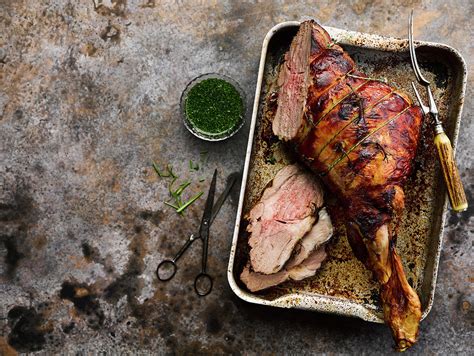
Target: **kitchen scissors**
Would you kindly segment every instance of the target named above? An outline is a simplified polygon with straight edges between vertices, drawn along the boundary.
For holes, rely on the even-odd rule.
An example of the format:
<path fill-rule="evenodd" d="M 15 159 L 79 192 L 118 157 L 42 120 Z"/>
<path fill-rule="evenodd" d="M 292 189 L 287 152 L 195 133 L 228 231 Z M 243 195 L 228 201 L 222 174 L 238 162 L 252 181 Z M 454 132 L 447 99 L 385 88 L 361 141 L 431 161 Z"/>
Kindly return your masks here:
<path fill-rule="evenodd" d="M 165 282 L 171 280 L 175 275 L 178 269 L 177 262 L 187 249 L 191 246 L 193 242 L 199 239 L 203 242 L 202 254 L 201 271 L 196 277 L 194 281 L 194 291 L 200 296 L 206 296 L 211 292 L 213 285 L 213 279 L 207 272 L 207 261 L 208 249 L 209 231 L 210 227 L 238 177 L 238 173 L 233 173 L 229 176 L 224 190 L 214 205 L 214 197 L 216 188 L 217 168 L 214 172 L 207 198 L 199 230 L 197 234 L 191 234 L 186 242 L 172 259 L 166 259 L 160 262 L 156 270 L 156 274 L 159 280 Z"/>

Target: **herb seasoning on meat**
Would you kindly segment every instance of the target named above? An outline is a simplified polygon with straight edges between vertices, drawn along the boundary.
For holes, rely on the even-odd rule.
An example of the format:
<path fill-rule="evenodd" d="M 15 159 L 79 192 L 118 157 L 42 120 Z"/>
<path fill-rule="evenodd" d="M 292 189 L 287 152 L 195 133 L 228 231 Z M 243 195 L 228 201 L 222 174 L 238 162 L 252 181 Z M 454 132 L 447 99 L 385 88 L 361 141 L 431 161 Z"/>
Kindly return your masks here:
<path fill-rule="evenodd" d="M 228 133 L 238 126 L 242 122 L 243 108 L 243 101 L 237 89 L 231 84 L 223 79 L 209 78 L 198 83 L 189 90 L 185 103 L 185 113 L 188 120 L 195 130 L 205 134 L 213 136 Z"/>

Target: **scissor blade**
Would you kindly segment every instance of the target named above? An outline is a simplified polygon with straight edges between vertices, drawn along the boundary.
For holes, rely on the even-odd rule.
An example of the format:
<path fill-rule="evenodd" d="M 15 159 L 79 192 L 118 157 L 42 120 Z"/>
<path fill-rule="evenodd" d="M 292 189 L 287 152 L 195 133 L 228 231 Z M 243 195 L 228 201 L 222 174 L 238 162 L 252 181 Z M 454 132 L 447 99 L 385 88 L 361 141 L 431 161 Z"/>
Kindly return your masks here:
<path fill-rule="evenodd" d="M 225 189 L 224 190 L 219 197 L 215 203 L 213 207 L 213 210 L 211 219 L 210 223 L 212 224 L 220 210 L 220 209 L 228 196 L 233 186 L 239 177 L 241 173 L 235 172 L 228 176 Z"/>
<path fill-rule="evenodd" d="M 213 176 L 206 201 L 204 210 L 200 227 L 200 234 L 201 238 L 205 238 L 208 236 L 213 207 L 214 201 L 214 197 L 216 188 L 217 168 L 214 172 Z"/>

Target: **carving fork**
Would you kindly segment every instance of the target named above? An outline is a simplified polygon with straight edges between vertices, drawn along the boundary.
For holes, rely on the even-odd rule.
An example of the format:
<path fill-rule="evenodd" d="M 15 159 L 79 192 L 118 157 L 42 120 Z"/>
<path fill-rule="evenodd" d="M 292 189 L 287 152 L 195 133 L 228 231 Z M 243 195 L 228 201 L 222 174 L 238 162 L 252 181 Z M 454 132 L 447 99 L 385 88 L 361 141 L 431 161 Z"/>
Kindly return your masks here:
<path fill-rule="evenodd" d="M 428 106 L 424 105 L 422 100 L 413 82 L 411 83 L 425 118 L 431 116 L 434 121 L 434 129 L 435 135 L 434 142 L 438 152 L 439 158 L 443 173 L 444 178 L 447 188 L 452 210 L 456 212 L 461 212 L 467 210 L 468 204 L 463 186 L 454 158 L 452 146 L 450 141 L 443 129 L 442 124 L 439 118 L 438 110 L 430 88 L 430 82 L 424 78 L 418 65 L 413 40 L 413 9 L 409 18 L 409 46 L 412 65 L 418 83 L 425 87 L 427 92 L 429 102 Z"/>

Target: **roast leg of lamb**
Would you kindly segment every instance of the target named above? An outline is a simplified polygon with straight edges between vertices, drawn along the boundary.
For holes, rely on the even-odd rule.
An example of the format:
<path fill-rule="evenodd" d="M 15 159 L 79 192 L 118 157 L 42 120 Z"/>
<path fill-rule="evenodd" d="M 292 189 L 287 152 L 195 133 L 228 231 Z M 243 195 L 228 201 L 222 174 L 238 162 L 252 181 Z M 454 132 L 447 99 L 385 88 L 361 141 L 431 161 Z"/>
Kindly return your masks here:
<path fill-rule="evenodd" d="M 356 256 L 371 270 L 381 286 L 381 295 L 385 321 L 390 327 L 398 349 L 404 350 L 416 342 L 421 312 L 420 299 L 407 281 L 400 259 L 396 252 L 397 219 L 404 208 L 404 192 L 402 186 L 410 171 L 418 143 L 422 114 L 407 95 L 378 80 L 371 79 L 357 70 L 354 62 L 344 50 L 332 41 L 328 33 L 312 20 L 302 23 L 281 66 L 278 81 L 278 104 L 272 125 L 274 134 L 291 145 L 307 165 L 320 176 L 328 188 L 337 195 L 347 217 L 347 234 Z"/>

